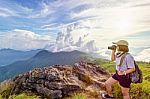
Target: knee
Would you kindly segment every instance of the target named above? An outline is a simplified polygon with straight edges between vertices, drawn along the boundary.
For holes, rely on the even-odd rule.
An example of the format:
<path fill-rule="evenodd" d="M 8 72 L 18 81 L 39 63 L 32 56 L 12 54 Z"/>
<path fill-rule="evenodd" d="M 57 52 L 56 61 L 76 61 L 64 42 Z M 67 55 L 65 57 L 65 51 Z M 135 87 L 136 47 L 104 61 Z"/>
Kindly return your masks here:
<path fill-rule="evenodd" d="M 111 86 L 111 84 L 110 83 L 106 81 L 105 84 L 105 86 Z"/>
<path fill-rule="evenodd" d="M 129 96 L 129 92 L 123 91 L 122 92 L 123 96 Z"/>

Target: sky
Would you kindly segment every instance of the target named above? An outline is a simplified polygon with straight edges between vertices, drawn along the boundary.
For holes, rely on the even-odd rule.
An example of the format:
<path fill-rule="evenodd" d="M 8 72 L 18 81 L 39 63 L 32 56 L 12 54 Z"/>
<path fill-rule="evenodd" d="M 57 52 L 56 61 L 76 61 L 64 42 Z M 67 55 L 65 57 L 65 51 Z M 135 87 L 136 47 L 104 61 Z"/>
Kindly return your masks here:
<path fill-rule="evenodd" d="M 130 51 L 135 55 L 137 60 L 141 60 L 148 61 L 150 60 L 150 56 L 148 56 L 150 53 L 150 7 L 150 0 L 0 0 L 0 49 L 5 48 L 10 48 L 20 50 L 26 50 L 39 49 L 44 48 L 54 52 L 63 51 L 70 51 L 74 49 L 87 52 L 96 52 L 101 56 L 106 57 L 110 56 L 110 52 L 107 49 L 108 46 L 112 44 L 113 41 L 117 41 L 121 39 L 127 40 L 129 43 Z"/>

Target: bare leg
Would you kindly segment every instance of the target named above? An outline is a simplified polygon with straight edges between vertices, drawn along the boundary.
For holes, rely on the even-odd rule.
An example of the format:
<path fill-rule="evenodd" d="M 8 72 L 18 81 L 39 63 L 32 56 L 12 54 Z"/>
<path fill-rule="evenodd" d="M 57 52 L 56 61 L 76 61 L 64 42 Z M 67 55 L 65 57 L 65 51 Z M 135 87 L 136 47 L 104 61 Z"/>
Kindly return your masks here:
<path fill-rule="evenodd" d="M 112 93 L 112 85 L 118 82 L 118 81 L 114 79 L 111 77 L 105 82 L 106 88 L 106 90 L 109 96 L 113 96 Z"/>
<path fill-rule="evenodd" d="M 123 99 L 130 99 L 129 90 L 129 88 L 121 87 L 122 92 L 123 96 Z"/>

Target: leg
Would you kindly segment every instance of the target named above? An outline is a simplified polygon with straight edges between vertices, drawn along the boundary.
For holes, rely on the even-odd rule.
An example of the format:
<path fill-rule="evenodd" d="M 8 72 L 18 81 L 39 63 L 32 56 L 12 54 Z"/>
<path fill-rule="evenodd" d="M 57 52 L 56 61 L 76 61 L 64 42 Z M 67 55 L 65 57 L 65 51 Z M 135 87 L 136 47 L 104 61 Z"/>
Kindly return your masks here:
<path fill-rule="evenodd" d="M 123 95 L 123 99 L 130 99 L 129 92 L 129 88 L 121 87 L 122 93 Z"/>
<path fill-rule="evenodd" d="M 105 82 L 106 90 L 109 96 L 113 96 L 112 93 L 112 85 L 118 82 L 118 81 L 114 79 L 111 77 Z"/>

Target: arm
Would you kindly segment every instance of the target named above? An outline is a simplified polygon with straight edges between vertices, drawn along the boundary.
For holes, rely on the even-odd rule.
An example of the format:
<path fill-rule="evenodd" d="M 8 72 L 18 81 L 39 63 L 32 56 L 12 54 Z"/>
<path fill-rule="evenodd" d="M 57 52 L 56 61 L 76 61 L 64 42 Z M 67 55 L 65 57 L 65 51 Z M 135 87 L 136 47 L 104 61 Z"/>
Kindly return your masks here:
<path fill-rule="evenodd" d="M 122 71 L 118 71 L 118 75 L 126 75 L 135 71 L 135 68 L 129 68 L 129 69 L 123 72 Z"/>
<path fill-rule="evenodd" d="M 127 74 L 131 73 L 135 71 L 135 68 L 130 68 L 124 72 L 127 72 L 126 73 Z M 125 74 L 125 73 L 124 73 L 124 74 Z"/>
<path fill-rule="evenodd" d="M 116 60 L 115 51 L 116 50 L 112 50 L 111 59 L 111 61 L 115 61 Z"/>

